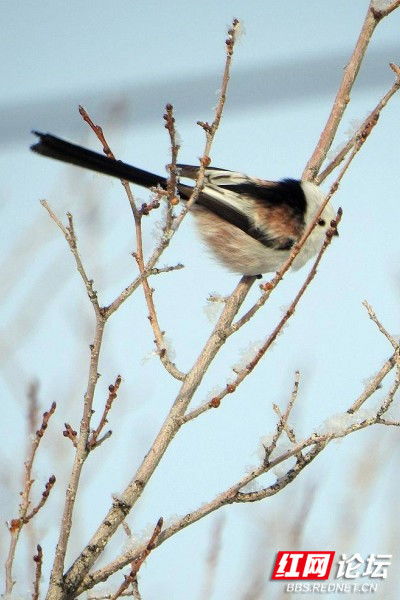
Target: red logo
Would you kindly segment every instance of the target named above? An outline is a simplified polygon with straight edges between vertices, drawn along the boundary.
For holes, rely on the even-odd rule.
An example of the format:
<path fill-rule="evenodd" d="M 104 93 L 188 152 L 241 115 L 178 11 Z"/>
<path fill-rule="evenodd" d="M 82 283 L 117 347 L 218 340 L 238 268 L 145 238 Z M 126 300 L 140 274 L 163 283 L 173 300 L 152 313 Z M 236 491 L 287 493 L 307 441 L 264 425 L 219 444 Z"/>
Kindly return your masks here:
<path fill-rule="evenodd" d="M 334 551 L 279 551 L 277 555 L 271 579 L 274 580 L 299 579 L 324 580 L 328 579 L 333 561 L 335 553 Z"/>

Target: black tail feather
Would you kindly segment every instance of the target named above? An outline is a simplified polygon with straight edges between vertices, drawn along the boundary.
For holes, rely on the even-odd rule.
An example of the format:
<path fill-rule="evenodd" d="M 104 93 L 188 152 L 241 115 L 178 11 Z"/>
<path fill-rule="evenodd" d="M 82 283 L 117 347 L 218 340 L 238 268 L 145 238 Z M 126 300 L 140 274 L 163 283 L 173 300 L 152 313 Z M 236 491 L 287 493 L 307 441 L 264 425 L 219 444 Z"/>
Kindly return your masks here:
<path fill-rule="evenodd" d="M 121 161 L 112 159 L 104 155 L 71 143 L 52 135 L 33 131 L 35 135 L 39 137 L 39 142 L 31 146 L 32 150 L 41 155 L 72 164 L 107 175 L 128 181 L 147 188 L 159 186 L 165 190 L 167 186 L 167 179 L 163 177 L 135 167 Z M 204 208 L 224 221 L 240 229 L 245 233 L 270 248 L 271 242 L 264 230 L 259 229 L 246 214 L 235 206 L 215 195 L 215 186 L 210 186 L 206 184 L 202 191 L 196 200 L 196 204 Z M 179 182 L 177 186 L 181 200 L 189 200 L 194 188 Z M 196 179 L 198 167 L 185 165 L 177 165 L 182 169 L 184 177 Z M 224 184 L 224 188 L 220 188 L 220 195 L 224 189 L 230 188 Z M 238 184 L 231 188 L 236 191 Z M 223 171 L 223 169 L 214 169 Z"/>
<path fill-rule="evenodd" d="M 69 163 L 117 178 L 127 180 L 138 185 L 148 188 L 159 185 L 164 189 L 166 186 L 166 178 L 137 168 L 123 162 L 112 159 L 104 155 L 65 141 L 53 135 L 33 131 L 33 133 L 39 137 L 40 141 L 30 147 L 32 150 L 38 154 Z"/>

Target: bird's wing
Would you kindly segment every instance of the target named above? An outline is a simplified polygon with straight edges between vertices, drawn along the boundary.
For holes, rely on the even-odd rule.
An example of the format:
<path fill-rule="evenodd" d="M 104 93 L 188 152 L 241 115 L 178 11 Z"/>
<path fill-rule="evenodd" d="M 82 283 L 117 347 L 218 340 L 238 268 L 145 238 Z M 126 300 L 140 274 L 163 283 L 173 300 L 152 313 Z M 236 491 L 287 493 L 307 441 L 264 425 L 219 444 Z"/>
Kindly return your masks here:
<path fill-rule="evenodd" d="M 269 224 L 268 211 L 273 211 L 281 202 L 280 193 L 280 183 L 252 178 L 242 173 L 212 167 L 205 169 L 205 177 L 204 186 L 197 203 L 240 229 L 267 247 L 274 249 L 288 250 L 292 247 L 298 237 L 298 232 L 293 231 L 293 235 L 282 235 L 273 225 L 273 217 Z M 178 164 L 179 177 L 196 180 L 199 172 L 199 166 Z M 262 215 L 261 219 L 256 218 L 258 214 Z"/>

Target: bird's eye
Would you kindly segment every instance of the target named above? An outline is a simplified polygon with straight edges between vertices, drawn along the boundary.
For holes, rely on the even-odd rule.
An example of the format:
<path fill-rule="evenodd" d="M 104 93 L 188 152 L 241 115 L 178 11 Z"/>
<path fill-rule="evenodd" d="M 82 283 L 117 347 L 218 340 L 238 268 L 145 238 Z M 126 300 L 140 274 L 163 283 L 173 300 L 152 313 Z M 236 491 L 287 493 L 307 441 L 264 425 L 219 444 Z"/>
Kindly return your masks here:
<path fill-rule="evenodd" d="M 319 219 L 318 221 L 318 225 L 321 226 L 325 226 L 326 222 L 324 219 Z"/>

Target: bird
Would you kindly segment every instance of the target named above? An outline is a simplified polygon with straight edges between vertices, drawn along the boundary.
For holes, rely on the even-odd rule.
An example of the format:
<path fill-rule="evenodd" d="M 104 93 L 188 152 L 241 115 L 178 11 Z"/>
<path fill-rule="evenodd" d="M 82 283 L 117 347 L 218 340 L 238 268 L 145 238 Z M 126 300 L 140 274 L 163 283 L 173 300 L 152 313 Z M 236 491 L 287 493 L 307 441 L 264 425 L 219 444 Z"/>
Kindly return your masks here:
<path fill-rule="evenodd" d="M 323 191 L 313 182 L 289 178 L 276 181 L 260 179 L 238 172 L 209 166 L 205 168 L 203 188 L 190 210 L 193 215 L 201 237 L 216 259 L 230 271 L 244 275 L 253 276 L 276 271 L 287 260 L 294 245 L 301 237 L 307 226 L 314 218 L 325 197 Z M 40 140 L 30 147 L 35 153 L 134 183 L 145 188 L 167 188 L 167 178 L 138 168 L 69 142 L 48 133 L 32 131 Z M 335 217 L 333 206 L 328 202 L 320 216 L 316 225 L 293 262 L 292 269 L 297 270 L 321 249 L 326 233 Z M 182 183 L 181 179 L 196 180 L 201 167 L 177 163 L 179 178 L 177 187 L 181 200 L 186 201 L 191 197 L 194 186 Z"/>

